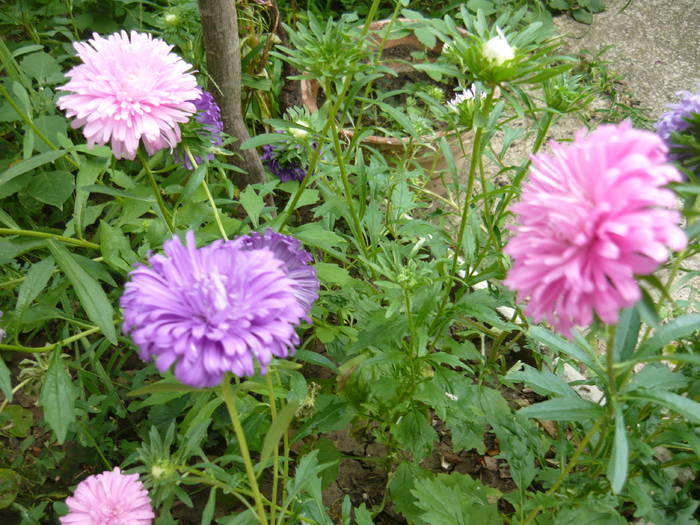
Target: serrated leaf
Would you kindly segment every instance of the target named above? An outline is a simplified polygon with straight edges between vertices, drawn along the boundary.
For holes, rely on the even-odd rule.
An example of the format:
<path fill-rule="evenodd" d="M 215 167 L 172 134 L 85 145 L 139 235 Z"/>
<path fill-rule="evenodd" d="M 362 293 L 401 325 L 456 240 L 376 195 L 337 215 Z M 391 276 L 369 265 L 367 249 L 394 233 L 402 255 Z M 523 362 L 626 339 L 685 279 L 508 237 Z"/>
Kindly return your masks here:
<path fill-rule="evenodd" d="M 430 49 L 434 48 L 436 44 L 436 38 L 434 34 L 429 27 L 417 27 L 414 31 L 416 38 L 425 46 Z"/>
<path fill-rule="evenodd" d="M 75 420 L 75 394 L 70 376 L 61 357 L 61 348 L 57 347 L 53 352 L 49 366 L 45 376 L 39 399 L 43 410 L 44 418 L 55 433 L 59 444 L 63 443 L 67 435 L 69 425 Z"/>
<path fill-rule="evenodd" d="M 32 265 L 26 274 L 25 279 L 20 286 L 15 311 L 18 321 L 21 321 L 23 314 L 29 306 L 39 295 L 43 291 L 50 279 L 55 269 L 54 261 L 52 257 L 47 258 Z"/>
<path fill-rule="evenodd" d="M 114 312 L 111 302 L 100 285 L 79 265 L 66 248 L 52 240 L 47 240 L 46 242 L 56 262 L 71 283 L 88 318 L 98 326 L 105 337 L 113 344 L 117 343 L 116 333 L 114 325 Z"/>
<path fill-rule="evenodd" d="M 628 469 L 629 449 L 622 407 L 618 404 L 615 408 L 615 432 L 613 448 L 607 471 L 607 476 L 611 484 L 612 490 L 614 494 L 618 494 L 622 489 L 626 481 Z"/>
<path fill-rule="evenodd" d="M 521 408 L 517 413 L 525 417 L 543 420 L 564 421 L 573 421 L 585 419 L 593 419 L 600 416 L 603 412 L 603 408 L 595 403 L 578 398 L 557 398 Z"/>
<path fill-rule="evenodd" d="M 405 415 L 395 424 L 391 425 L 391 432 L 394 437 L 400 446 L 411 451 L 414 462 L 420 462 L 431 452 L 433 444 L 437 438 L 437 434 L 423 410 L 413 409 Z"/>
<path fill-rule="evenodd" d="M 285 142 L 288 140 L 288 137 L 281 133 L 264 133 L 251 138 L 247 140 L 240 145 L 241 149 L 249 149 L 257 147 L 268 144 L 272 144 L 276 143 Z"/>

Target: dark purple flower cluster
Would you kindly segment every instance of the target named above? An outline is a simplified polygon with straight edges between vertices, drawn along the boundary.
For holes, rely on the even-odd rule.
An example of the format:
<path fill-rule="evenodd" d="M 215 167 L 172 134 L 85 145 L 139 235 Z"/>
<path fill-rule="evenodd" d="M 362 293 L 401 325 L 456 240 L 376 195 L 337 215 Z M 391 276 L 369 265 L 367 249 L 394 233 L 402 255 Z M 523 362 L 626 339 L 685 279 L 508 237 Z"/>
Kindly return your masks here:
<path fill-rule="evenodd" d="M 280 158 L 282 148 L 269 144 L 263 145 L 263 153 L 261 159 L 274 175 L 278 177 L 283 182 L 294 180 L 299 181 L 304 179 L 306 172 L 299 162 L 292 160 L 285 160 Z"/>
<path fill-rule="evenodd" d="M 194 105 L 197 111 L 195 118 L 202 126 L 212 146 L 219 146 L 223 143 L 222 134 L 224 127 L 221 117 L 220 109 L 211 93 L 198 87 L 200 94 L 199 98 L 191 101 Z M 175 160 L 182 163 L 188 170 L 192 170 L 194 167 L 189 157 L 185 152 L 177 151 L 174 155 Z M 201 164 L 203 159 L 197 155 L 193 155 L 197 164 Z M 207 159 L 212 160 L 216 157 L 210 152 Z"/>
<path fill-rule="evenodd" d="M 155 365 L 162 373 L 174 365 L 174 373 L 179 381 L 199 388 L 217 386 L 228 371 L 240 377 L 255 375 L 255 360 L 264 374 L 273 356 L 284 358 L 293 353 L 299 341 L 295 328 L 304 319 L 309 319 L 310 309 L 318 294 L 319 282 L 311 262 L 311 255 L 303 250 L 298 240 L 267 229 L 264 235 L 254 233 L 229 241 L 218 241 L 197 249 L 192 231 L 187 233 L 184 245 L 176 235 L 164 244 L 164 253 L 151 256 L 147 265 L 140 265 L 131 271 L 120 302 L 124 313 L 123 329 L 139 348 L 139 355 L 145 362 L 155 358 Z"/>

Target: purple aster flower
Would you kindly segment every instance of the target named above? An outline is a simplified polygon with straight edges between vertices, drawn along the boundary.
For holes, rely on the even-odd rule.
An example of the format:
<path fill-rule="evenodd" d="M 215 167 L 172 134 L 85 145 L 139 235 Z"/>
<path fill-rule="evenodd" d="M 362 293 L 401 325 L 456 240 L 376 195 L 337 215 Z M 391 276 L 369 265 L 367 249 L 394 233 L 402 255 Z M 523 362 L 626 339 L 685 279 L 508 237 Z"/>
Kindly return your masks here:
<path fill-rule="evenodd" d="M 194 105 L 196 109 L 196 121 L 200 123 L 204 132 L 202 135 L 209 140 L 212 146 L 219 146 L 223 144 L 222 134 L 224 127 L 221 117 L 220 109 L 211 93 L 198 87 L 199 97 L 191 101 Z M 189 156 L 183 151 L 176 151 L 174 155 L 175 160 L 182 163 L 187 170 L 192 170 L 193 166 Z M 202 156 L 194 155 L 195 160 L 198 165 L 202 163 Z M 215 157 L 213 153 L 208 153 L 208 159 L 212 161 Z"/>
<path fill-rule="evenodd" d="M 281 148 L 268 144 L 263 145 L 263 153 L 261 159 L 274 175 L 278 177 L 283 183 L 292 180 L 301 181 L 305 178 L 306 172 L 298 161 L 288 160 L 280 159 Z"/>
<path fill-rule="evenodd" d="M 156 367 L 162 372 L 175 365 L 175 376 L 183 383 L 200 388 L 216 386 L 228 371 L 240 377 L 255 375 L 254 358 L 259 364 L 263 375 L 273 356 L 284 358 L 294 352 L 294 346 L 300 341 L 295 328 L 309 312 L 297 297 L 300 286 L 286 270 L 296 268 L 288 259 L 279 259 L 275 252 L 285 253 L 279 245 L 275 249 L 265 246 L 246 246 L 246 240 L 218 241 L 201 248 L 196 247 L 193 233 L 188 231 L 184 246 L 177 236 L 163 244 L 165 254 L 150 256 L 148 265 L 140 265 L 130 272 L 120 303 L 124 311 L 123 329 L 139 348 L 139 355 L 145 361 L 155 358 Z"/>
<path fill-rule="evenodd" d="M 698 84 L 699 91 L 695 93 L 687 91 L 679 91 L 675 94 L 681 98 L 680 102 L 667 105 L 670 110 L 660 117 L 655 126 L 657 134 L 670 146 L 673 132 L 681 132 L 688 128 L 689 124 L 685 119 L 690 117 L 694 114 L 700 114 L 700 84 Z"/>
<path fill-rule="evenodd" d="M 303 249 L 300 242 L 293 237 L 281 234 L 269 228 L 262 234 L 254 232 L 235 240 L 244 250 L 255 250 L 267 248 L 273 252 L 275 256 L 284 263 L 284 269 L 287 274 L 294 282 L 295 296 L 303 307 L 306 313 L 305 319 L 310 322 L 309 313 L 313 304 L 318 297 L 319 282 L 314 267 L 309 265 L 313 260 L 311 254 Z"/>

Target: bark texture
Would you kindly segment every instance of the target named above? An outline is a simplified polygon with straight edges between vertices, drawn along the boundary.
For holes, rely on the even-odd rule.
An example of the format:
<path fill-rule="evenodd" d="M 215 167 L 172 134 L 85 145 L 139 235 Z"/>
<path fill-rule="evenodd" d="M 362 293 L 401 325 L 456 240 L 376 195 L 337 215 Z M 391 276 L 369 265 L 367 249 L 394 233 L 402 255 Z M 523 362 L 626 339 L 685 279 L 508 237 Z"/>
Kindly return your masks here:
<path fill-rule="evenodd" d="M 198 0 L 203 30 L 203 36 L 207 60 L 207 70 L 214 84 L 210 90 L 220 107 L 225 131 L 238 140 L 228 148 L 237 154 L 232 163 L 243 169 L 246 173 L 236 173 L 235 178 L 238 187 L 242 188 L 249 184 L 263 182 L 265 178 L 262 164 L 259 157 L 254 149 L 241 150 L 239 145 L 250 137 L 244 121 L 241 106 L 241 91 L 242 81 L 236 0 Z"/>

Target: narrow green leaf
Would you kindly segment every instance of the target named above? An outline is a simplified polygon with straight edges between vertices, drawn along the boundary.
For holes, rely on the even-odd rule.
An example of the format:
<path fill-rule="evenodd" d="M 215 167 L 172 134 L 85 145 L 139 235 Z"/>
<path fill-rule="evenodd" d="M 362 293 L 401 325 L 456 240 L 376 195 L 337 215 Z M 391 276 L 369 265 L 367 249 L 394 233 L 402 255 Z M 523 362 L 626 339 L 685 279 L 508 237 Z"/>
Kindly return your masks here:
<path fill-rule="evenodd" d="M 176 392 L 181 393 L 201 391 L 201 389 L 187 386 L 179 382 L 171 381 L 162 381 L 139 388 L 128 392 L 126 397 L 136 397 L 148 394 L 159 393 L 172 393 Z"/>
<path fill-rule="evenodd" d="M 43 165 L 54 161 L 62 157 L 67 153 L 63 150 L 57 150 L 55 151 L 51 151 L 37 155 L 29 159 L 23 161 L 15 165 L 8 169 L 0 175 L 0 185 L 4 184 L 16 177 Z"/>
<path fill-rule="evenodd" d="M 10 369 L 9 370 L 1 356 L 0 357 L 0 389 L 9 403 L 13 398 Z"/>
<path fill-rule="evenodd" d="M 593 370 L 600 374 L 604 374 L 602 370 L 587 353 L 574 344 L 542 327 L 538 326 L 531 326 L 528 332 L 528 336 L 538 342 L 548 347 L 552 350 L 558 351 L 586 365 Z"/>
<path fill-rule="evenodd" d="M 189 179 L 182 193 L 178 199 L 177 205 L 188 200 L 201 185 L 207 172 L 207 166 L 205 162 L 198 167 L 189 177 Z"/>
<path fill-rule="evenodd" d="M 24 313 L 29 306 L 39 295 L 45 288 L 55 269 L 54 261 L 52 257 L 48 257 L 45 259 L 32 265 L 28 271 L 25 279 L 20 286 L 15 311 L 18 320 L 21 320 Z"/>
<path fill-rule="evenodd" d="M 240 193 L 239 200 L 241 204 L 250 218 L 255 228 L 259 227 L 259 220 L 260 214 L 264 206 L 264 200 L 255 190 L 252 185 L 249 185 Z"/>
<path fill-rule="evenodd" d="M 623 310 L 620 316 L 616 330 L 613 352 L 614 361 L 617 362 L 628 360 L 632 355 L 637 343 L 641 322 L 639 312 L 634 306 Z"/>
<path fill-rule="evenodd" d="M 57 347 L 53 352 L 40 394 L 40 402 L 43 409 L 44 418 L 55 433 L 58 441 L 61 445 L 65 441 L 70 423 L 75 420 L 75 394 L 70 376 L 61 357 L 61 348 Z"/>
<path fill-rule="evenodd" d="M 258 465 L 258 470 L 260 471 L 265 468 L 267 462 L 283 435 L 287 430 L 296 413 L 298 406 L 297 402 L 290 402 L 282 410 L 277 413 L 277 417 L 273 420 L 265 436 Z"/>
<path fill-rule="evenodd" d="M 640 389 L 625 397 L 632 399 L 638 399 L 650 401 L 666 407 L 682 415 L 692 422 L 697 424 L 700 423 L 700 404 L 686 397 L 666 391 L 659 391 L 645 390 Z"/>
<path fill-rule="evenodd" d="M 210 525 L 212 521 L 214 514 L 216 506 L 216 487 L 212 487 L 206 504 L 203 510 L 202 514 L 201 525 Z"/>
<path fill-rule="evenodd" d="M 664 325 L 656 329 L 652 337 L 641 343 L 635 356 L 633 356 L 635 361 L 655 353 L 661 350 L 666 345 L 689 335 L 696 331 L 700 330 L 700 314 L 688 314 L 676 318 Z"/>
<path fill-rule="evenodd" d="M 271 144 L 275 143 L 284 142 L 288 140 L 285 134 L 277 133 L 264 133 L 251 138 L 247 140 L 241 144 L 241 149 L 248 149 L 258 147 L 267 144 Z"/>
<path fill-rule="evenodd" d="M 74 203 L 74 218 L 76 234 L 81 238 L 83 230 L 83 219 L 89 195 L 89 192 L 83 188 L 94 184 L 98 176 L 103 172 L 106 167 L 108 162 L 108 158 L 96 159 L 90 157 L 81 159 L 80 168 L 77 175 L 76 184 L 76 191 Z"/>
<path fill-rule="evenodd" d="M 541 395 L 546 395 L 576 398 L 577 394 L 565 381 L 548 370 L 538 370 L 528 365 L 524 365 L 522 370 L 514 371 L 505 376 L 503 380 L 515 382 L 523 382 L 530 388 Z"/>
<path fill-rule="evenodd" d="M 570 398 L 557 398 L 528 406 L 519 410 L 518 414 L 526 417 L 544 420 L 563 421 L 573 421 L 585 419 L 593 419 L 600 416 L 603 411 L 602 407 L 594 403 L 578 398 Z"/>
<path fill-rule="evenodd" d="M 611 484 L 612 490 L 614 494 L 618 494 L 622 489 L 625 483 L 628 471 L 629 449 L 622 406 L 618 404 L 615 408 L 615 434 L 612 454 L 608 465 L 607 476 Z"/>
<path fill-rule="evenodd" d="M 105 337 L 113 344 L 117 343 L 116 333 L 114 325 L 114 311 L 111 303 L 101 286 L 80 266 L 64 246 L 56 243 L 52 240 L 47 240 L 46 242 L 56 262 L 71 283 L 89 319 L 99 327 Z"/>

